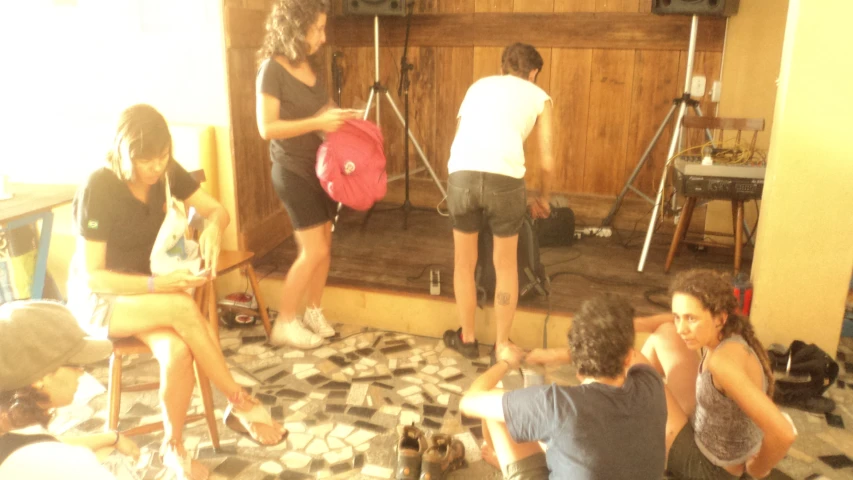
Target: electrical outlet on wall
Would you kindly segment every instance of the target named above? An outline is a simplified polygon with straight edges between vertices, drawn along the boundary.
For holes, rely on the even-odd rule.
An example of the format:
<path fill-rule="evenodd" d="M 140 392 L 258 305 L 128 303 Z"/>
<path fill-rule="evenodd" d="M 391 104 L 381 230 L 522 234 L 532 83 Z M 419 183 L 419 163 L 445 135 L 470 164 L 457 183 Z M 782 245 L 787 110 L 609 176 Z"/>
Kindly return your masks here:
<path fill-rule="evenodd" d="M 697 75 L 692 77 L 690 93 L 691 97 L 700 97 L 704 96 L 705 92 L 706 84 L 706 77 L 701 75 Z"/>

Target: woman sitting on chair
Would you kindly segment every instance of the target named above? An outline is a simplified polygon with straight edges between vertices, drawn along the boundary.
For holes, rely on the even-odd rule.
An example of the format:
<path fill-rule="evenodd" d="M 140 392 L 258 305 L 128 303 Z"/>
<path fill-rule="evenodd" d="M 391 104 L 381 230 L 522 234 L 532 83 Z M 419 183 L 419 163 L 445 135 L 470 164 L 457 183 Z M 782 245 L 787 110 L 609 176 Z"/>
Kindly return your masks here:
<path fill-rule="evenodd" d="M 279 444 L 287 433 L 259 403 L 233 380 L 209 324 L 187 291 L 203 285 L 209 278 L 186 270 L 177 270 L 165 275 L 152 275 L 150 260 L 155 241 L 166 217 L 167 191 L 203 216 L 208 221 L 198 240 L 204 266 L 214 277 L 222 232 L 230 221 L 227 211 L 197 183 L 172 157 L 172 140 L 166 121 L 160 113 L 149 105 L 134 105 L 121 114 L 106 166 L 95 171 L 78 192 L 73 202 L 73 217 L 79 238 L 69 277 L 68 302 L 84 329 L 94 335 L 113 338 L 135 337 L 148 345 L 160 365 L 160 393 L 165 434 L 161 451 L 166 465 L 180 478 L 206 479 L 207 473 L 202 465 L 189 459 L 182 442 L 182 432 L 194 385 L 193 360 L 229 401 L 225 424 L 265 445 Z"/>

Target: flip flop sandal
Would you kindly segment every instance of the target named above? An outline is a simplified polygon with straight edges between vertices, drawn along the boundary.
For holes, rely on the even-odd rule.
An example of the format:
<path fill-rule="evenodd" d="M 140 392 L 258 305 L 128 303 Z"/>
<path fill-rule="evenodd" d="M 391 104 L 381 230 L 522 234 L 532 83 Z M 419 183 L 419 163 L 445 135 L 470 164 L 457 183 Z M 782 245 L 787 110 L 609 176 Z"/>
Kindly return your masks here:
<path fill-rule="evenodd" d="M 421 469 L 420 480 L 443 480 L 447 474 L 466 465 L 464 445 L 458 440 L 446 434 L 434 434 L 430 439 L 430 446 L 424 454 Z"/>
<path fill-rule="evenodd" d="M 225 425 L 235 431 L 245 436 L 261 446 L 273 446 L 278 445 L 285 441 L 289 432 L 285 431 L 281 438 L 278 442 L 271 444 L 262 443 L 253 436 L 249 426 L 256 423 L 272 426 L 272 418 L 269 412 L 260 404 L 255 404 L 251 410 L 247 411 L 239 411 L 234 408 L 233 404 L 229 404 L 224 413 L 223 420 Z"/>
<path fill-rule="evenodd" d="M 164 467 L 165 467 L 175 475 L 179 477 L 183 476 L 188 478 L 192 478 L 192 459 L 187 451 L 183 456 L 179 455 L 176 450 L 169 449 L 164 452 L 162 445 L 159 454 L 160 460 Z"/>

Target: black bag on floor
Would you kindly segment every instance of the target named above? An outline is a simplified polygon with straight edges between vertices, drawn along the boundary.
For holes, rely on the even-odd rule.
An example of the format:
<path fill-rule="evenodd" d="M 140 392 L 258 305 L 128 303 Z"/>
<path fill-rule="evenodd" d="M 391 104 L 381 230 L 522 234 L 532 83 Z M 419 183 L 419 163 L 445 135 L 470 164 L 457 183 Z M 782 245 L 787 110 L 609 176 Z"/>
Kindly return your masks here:
<path fill-rule="evenodd" d="M 817 406 L 815 400 L 821 398 L 826 390 L 835 383 L 839 374 L 839 365 L 825 352 L 815 345 L 796 340 L 791 343 L 787 351 L 783 351 L 779 348 L 772 348 L 768 350 L 768 356 L 773 370 L 780 373 L 775 382 L 774 401 L 781 404 L 803 408 L 807 410 L 815 410 Z M 819 410 L 827 409 L 831 411 L 831 407 L 827 405 Z"/>
<path fill-rule="evenodd" d="M 522 226 L 519 232 L 518 251 L 519 299 L 532 295 L 548 296 L 550 292 L 550 281 L 540 260 L 538 239 L 535 233 L 529 216 L 525 216 Z M 478 258 L 475 275 L 478 297 L 478 304 L 481 308 L 490 300 L 494 298 L 496 282 L 496 278 L 493 260 L 493 235 L 487 226 L 480 234 L 478 240 Z"/>
<path fill-rule="evenodd" d="M 547 218 L 534 220 L 533 224 L 538 240 L 540 247 L 559 246 L 567 246 L 572 244 L 574 239 L 575 224 L 575 220 L 573 212 L 570 207 L 557 207 L 551 206 L 551 215 Z"/>

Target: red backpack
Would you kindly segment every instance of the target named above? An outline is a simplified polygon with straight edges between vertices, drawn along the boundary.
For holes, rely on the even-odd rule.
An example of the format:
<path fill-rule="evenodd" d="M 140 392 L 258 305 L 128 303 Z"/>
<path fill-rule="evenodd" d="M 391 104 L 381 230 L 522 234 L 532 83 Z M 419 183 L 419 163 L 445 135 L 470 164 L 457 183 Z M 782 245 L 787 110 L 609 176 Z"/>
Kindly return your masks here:
<path fill-rule="evenodd" d="M 386 161 L 383 145 L 383 137 L 378 127 L 369 121 L 361 120 L 348 120 L 337 130 L 326 135 L 326 140 L 320 147 L 317 154 L 316 173 L 322 186 L 332 199 L 356 210 L 367 210 L 377 201 L 384 197 L 387 187 L 387 176 L 385 170 Z"/>

